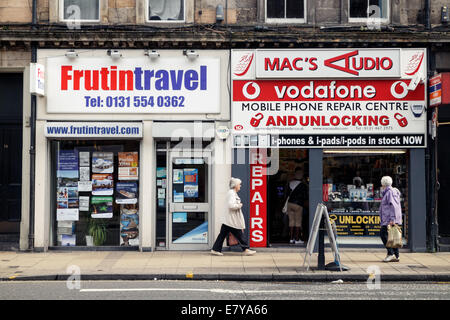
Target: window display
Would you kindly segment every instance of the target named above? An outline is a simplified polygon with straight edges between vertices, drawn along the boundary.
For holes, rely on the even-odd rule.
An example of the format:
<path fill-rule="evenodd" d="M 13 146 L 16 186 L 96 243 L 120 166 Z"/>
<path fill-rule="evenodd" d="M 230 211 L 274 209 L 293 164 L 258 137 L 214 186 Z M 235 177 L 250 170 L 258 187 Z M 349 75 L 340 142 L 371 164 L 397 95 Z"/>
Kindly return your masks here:
<path fill-rule="evenodd" d="M 167 153 L 166 149 L 168 144 L 164 142 L 163 146 L 158 146 L 164 150 L 158 149 L 156 159 L 157 166 L 156 169 L 156 188 L 157 192 L 155 202 L 156 200 L 156 246 L 166 248 L 166 204 L 167 172 Z"/>
<path fill-rule="evenodd" d="M 391 176 L 393 180 L 393 186 L 401 191 L 401 202 L 403 214 L 403 228 L 405 240 L 407 236 L 408 182 L 408 152 L 400 150 L 386 151 L 382 152 L 370 151 L 363 153 L 363 151 L 353 152 L 325 150 L 324 155 L 323 174 L 324 178 L 323 185 L 323 201 L 327 206 L 331 219 L 335 222 L 338 237 L 341 237 L 341 242 L 358 243 L 369 243 L 373 238 L 373 243 L 379 243 L 380 226 L 379 207 L 382 199 L 381 180 L 382 176 Z"/>
<path fill-rule="evenodd" d="M 268 182 L 267 193 L 268 201 L 268 230 L 269 242 L 272 244 L 290 244 L 290 234 L 291 230 L 289 226 L 289 216 L 281 211 L 286 203 L 286 198 L 289 191 L 288 188 L 289 182 L 295 178 L 295 171 L 300 168 L 303 169 L 303 183 L 309 185 L 309 153 L 307 149 L 289 148 L 281 148 L 277 150 L 279 162 L 279 168 L 275 175 L 268 175 Z M 309 224 L 309 204 L 305 202 L 305 208 L 303 208 L 300 237 L 301 240 L 306 242 L 308 240 Z M 275 156 L 274 153 L 271 152 L 271 156 Z"/>
<path fill-rule="evenodd" d="M 54 226 L 54 244 L 61 246 L 82 246 L 86 245 L 105 246 L 139 246 L 139 211 L 138 207 L 139 197 L 138 193 L 139 187 L 138 165 L 139 161 L 139 141 L 92 141 L 82 140 L 80 141 L 52 141 L 53 160 L 56 171 L 55 192 L 53 196 L 55 205 Z"/>

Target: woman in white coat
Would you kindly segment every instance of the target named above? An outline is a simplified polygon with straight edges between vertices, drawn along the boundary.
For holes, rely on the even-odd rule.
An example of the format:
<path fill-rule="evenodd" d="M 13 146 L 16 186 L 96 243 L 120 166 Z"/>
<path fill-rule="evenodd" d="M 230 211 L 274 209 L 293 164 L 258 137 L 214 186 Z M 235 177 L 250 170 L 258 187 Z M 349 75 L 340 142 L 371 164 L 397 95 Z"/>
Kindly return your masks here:
<path fill-rule="evenodd" d="M 227 194 L 226 199 L 226 203 L 225 222 L 221 225 L 221 230 L 215 242 L 211 251 L 212 254 L 222 256 L 221 250 L 222 252 L 223 243 L 227 235 L 230 233 L 237 239 L 245 255 L 252 255 L 256 253 L 256 251 L 250 250 L 249 246 L 243 237 L 243 233 L 242 230 L 245 229 L 245 220 L 241 210 L 242 204 L 237 194 L 241 187 L 241 180 L 236 178 L 231 178 L 229 185 L 230 189 Z"/>

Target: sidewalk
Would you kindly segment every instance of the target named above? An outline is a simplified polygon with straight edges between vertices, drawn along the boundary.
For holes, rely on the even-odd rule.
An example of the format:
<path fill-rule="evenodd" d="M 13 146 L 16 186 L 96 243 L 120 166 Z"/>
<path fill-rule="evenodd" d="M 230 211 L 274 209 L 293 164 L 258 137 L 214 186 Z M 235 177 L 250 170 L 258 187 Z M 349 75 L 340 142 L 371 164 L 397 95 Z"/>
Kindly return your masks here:
<path fill-rule="evenodd" d="M 147 252 L 113 251 L 51 251 L 43 253 L 9 252 L 0 252 L 0 281 L 17 280 L 66 280 L 74 271 L 67 271 L 70 266 L 80 267 L 81 280 L 150 280 L 175 279 L 268 281 L 331 281 L 341 279 L 345 281 L 365 281 L 369 278 L 368 266 L 378 266 L 382 281 L 450 281 L 450 253 L 419 253 L 401 252 L 400 262 L 390 263 L 380 262 L 385 256 L 385 250 L 378 249 L 372 250 L 341 249 L 341 262 L 352 270 L 344 272 L 334 272 L 317 270 L 317 253 L 311 259 L 312 270 L 306 271 L 306 267 L 302 267 L 305 249 L 282 249 L 262 248 L 253 256 L 244 256 L 240 253 L 224 251 L 224 256 L 212 256 L 209 252 L 201 251 L 192 252 L 186 251 L 181 252 L 165 251 Z M 332 252 L 326 252 L 325 259 L 326 264 L 333 261 Z"/>

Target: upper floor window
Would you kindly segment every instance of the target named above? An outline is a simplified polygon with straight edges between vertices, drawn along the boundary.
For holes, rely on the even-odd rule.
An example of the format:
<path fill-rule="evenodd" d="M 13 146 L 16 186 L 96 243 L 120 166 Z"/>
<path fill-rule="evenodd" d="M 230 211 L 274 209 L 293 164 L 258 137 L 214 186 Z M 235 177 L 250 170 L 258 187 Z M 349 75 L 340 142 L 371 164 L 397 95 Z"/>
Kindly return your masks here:
<path fill-rule="evenodd" d="M 365 22 L 369 19 L 379 20 L 379 22 L 387 22 L 389 17 L 389 0 L 349 0 L 349 22 Z"/>
<path fill-rule="evenodd" d="M 100 20 L 100 0 L 60 0 L 60 16 L 63 21 L 70 21 L 97 22 Z"/>
<path fill-rule="evenodd" d="M 303 23 L 307 20 L 305 19 L 306 5 L 306 0 L 266 0 L 266 22 L 271 23 L 291 23 L 289 22 L 298 23 Z"/>
<path fill-rule="evenodd" d="M 148 6 L 148 14 L 147 21 L 156 22 L 184 22 L 185 18 L 185 0 L 147 0 Z"/>

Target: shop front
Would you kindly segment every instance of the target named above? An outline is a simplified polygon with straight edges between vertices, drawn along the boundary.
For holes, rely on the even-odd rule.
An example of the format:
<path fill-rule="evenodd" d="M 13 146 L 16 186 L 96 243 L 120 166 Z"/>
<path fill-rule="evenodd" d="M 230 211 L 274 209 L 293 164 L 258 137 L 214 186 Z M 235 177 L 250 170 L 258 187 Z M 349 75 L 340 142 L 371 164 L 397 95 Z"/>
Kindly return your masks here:
<path fill-rule="evenodd" d="M 339 244 L 345 246 L 381 247 L 379 207 L 382 198 L 380 181 L 383 176 L 392 176 L 393 184 L 402 194 L 404 245 L 414 251 L 426 250 L 426 204 L 425 183 L 426 111 L 426 49 L 350 49 L 268 50 L 236 50 L 232 52 L 233 97 L 232 112 L 233 143 L 235 158 L 246 158 L 250 164 L 234 164 L 232 174 L 249 179 L 249 236 L 254 246 L 289 245 L 300 245 L 308 239 L 308 232 L 318 202 L 325 204 L 336 226 Z M 282 213 L 286 198 L 290 194 L 295 180 L 307 185 L 308 194 L 301 202 L 302 212 L 300 221 L 294 216 Z M 262 179 L 254 175 L 253 166 L 260 166 L 265 175 Z M 261 196 L 253 196 L 254 191 Z"/>
<path fill-rule="evenodd" d="M 35 250 L 68 248 L 122 250 L 196 250 L 210 248 L 221 216 L 215 216 L 216 204 L 220 203 L 228 188 L 222 182 L 230 177 L 231 166 L 222 160 L 228 139 L 217 138 L 216 132 L 229 118 L 229 98 L 226 89 L 228 52 L 201 50 L 194 58 L 184 55 L 182 50 L 161 50 L 158 57 L 146 55 L 145 50 L 122 50 L 114 55 L 105 50 L 92 50 L 68 54 L 63 50 L 39 50 L 38 59 L 46 67 L 45 96 L 38 97 L 36 166 L 39 170 L 36 175 Z"/>

